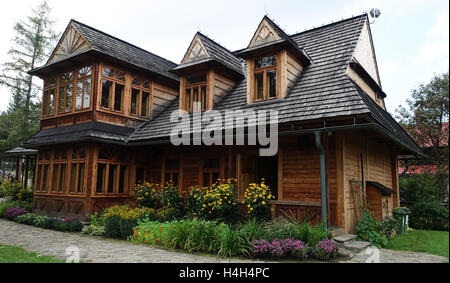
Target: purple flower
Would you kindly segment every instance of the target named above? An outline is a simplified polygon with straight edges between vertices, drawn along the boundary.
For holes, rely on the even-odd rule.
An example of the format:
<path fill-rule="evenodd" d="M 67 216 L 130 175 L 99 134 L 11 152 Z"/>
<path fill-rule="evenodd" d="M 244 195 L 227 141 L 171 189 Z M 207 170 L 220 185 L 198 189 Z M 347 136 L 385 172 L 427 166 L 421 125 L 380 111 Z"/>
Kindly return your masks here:
<path fill-rule="evenodd" d="M 20 207 L 13 207 L 15 208 L 10 208 L 6 210 L 4 214 L 5 218 L 9 219 L 10 220 L 14 220 L 18 217 L 25 214 L 29 213 L 28 211 Z"/>

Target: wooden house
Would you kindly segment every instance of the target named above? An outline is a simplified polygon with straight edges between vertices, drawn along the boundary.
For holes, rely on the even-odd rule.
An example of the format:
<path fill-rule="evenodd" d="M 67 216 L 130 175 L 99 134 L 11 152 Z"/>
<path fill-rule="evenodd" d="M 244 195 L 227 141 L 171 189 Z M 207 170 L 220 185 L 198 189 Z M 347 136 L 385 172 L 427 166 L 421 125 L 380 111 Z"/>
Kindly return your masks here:
<path fill-rule="evenodd" d="M 265 178 L 276 198 L 272 203 L 274 216 L 291 216 L 316 222 L 325 219 L 330 227 L 339 227 L 348 232 L 354 230 L 357 212 L 351 189 L 351 181 L 375 182 L 392 191 L 387 197 L 391 203 L 389 209 L 399 205 L 398 172 L 398 154 L 423 155 L 419 147 L 386 111 L 371 34 L 368 16 L 364 14 L 292 35 L 287 34 L 265 15 L 246 48 L 232 52 L 201 33 L 195 35 L 181 63 L 177 64 L 72 19 L 46 65 L 29 72 L 44 79 L 41 130 L 25 141 L 23 147 L 38 149 L 33 208 L 50 214 L 83 215 L 102 210 L 112 205 L 133 202 L 133 185 L 144 180 L 161 183 L 171 180 L 178 185 L 180 192 L 185 193 L 194 185 L 207 186 L 219 179 L 237 178 L 237 193 L 240 197 L 248 184 Z M 250 145 L 173 146 L 169 135 L 175 124 L 170 120 L 172 112 L 182 110 L 194 114 L 212 109 L 220 111 L 232 110 L 278 110 L 278 153 L 272 157 L 259 156 L 258 147 Z M 378 200 L 373 206 L 383 206 Z"/>

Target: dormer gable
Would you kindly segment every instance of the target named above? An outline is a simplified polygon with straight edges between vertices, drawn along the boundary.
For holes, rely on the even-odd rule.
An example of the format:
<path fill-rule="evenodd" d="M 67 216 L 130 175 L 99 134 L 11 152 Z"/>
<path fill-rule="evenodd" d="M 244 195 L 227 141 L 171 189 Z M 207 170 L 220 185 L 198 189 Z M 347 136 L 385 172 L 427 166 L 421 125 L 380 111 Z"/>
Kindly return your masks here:
<path fill-rule="evenodd" d="M 197 33 L 191 43 L 181 63 L 182 64 L 190 62 L 207 58 L 211 58 L 211 57 L 201 39 L 199 33 Z"/>
<path fill-rule="evenodd" d="M 179 109 L 189 112 L 194 112 L 210 110 L 219 102 L 224 98 L 228 91 L 234 87 L 237 81 L 243 78 L 242 62 L 233 53 L 211 39 L 197 31 L 180 65 L 171 70 L 180 76 L 180 102 Z"/>
<path fill-rule="evenodd" d="M 259 25 L 258 28 L 255 33 L 248 46 L 248 48 L 254 47 L 258 45 L 282 39 L 282 38 L 278 31 L 276 30 L 267 16 L 265 16 Z"/>
<path fill-rule="evenodd" d="M 264 15 L 247 48 L 238 52 L 238 55 L 246 60 L 247 72 L 247 103 L 251 103 L 264 100 L 277 99 L 283 99 L 287 94 L 290 88 L 297 80 L 304 68 L 310 64 L 310 60 L 306 53 L 279 27 L 268 17 Z"/>
<path fill-rule="evenodd" d="M 53 51 L 46 64 L 46 65 L 54 63 L 87 51 L 93 48 L 91 45 L 83 36 L 71 22 L 67 27 L 55 49 Z"/>

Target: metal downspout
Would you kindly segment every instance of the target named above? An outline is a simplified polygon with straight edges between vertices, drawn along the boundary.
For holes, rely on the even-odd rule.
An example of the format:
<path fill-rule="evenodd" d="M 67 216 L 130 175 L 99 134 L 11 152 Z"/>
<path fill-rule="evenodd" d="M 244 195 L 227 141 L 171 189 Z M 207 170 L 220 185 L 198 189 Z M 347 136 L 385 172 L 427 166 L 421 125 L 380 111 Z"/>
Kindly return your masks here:
<path fill-rule="evenodd" d="M 326 229 L 327 227 L 327 194 L 326 173 L 326 157 L 325 150 L 323 147 L 321 140 L 321 133 L 320 131 L 314 131 L 316 144 L 320 154 L 320 173 L 321 195 L 321 204 L 322 222 Z"/>

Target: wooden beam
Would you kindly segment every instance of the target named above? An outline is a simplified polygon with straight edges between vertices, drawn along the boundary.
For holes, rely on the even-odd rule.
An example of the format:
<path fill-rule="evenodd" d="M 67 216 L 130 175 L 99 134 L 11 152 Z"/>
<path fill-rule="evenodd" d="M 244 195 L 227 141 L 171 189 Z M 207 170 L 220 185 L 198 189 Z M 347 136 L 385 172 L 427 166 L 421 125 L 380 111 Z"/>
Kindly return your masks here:
<path fill-rule="evenodd" d="M 280 149 L 278 151 L 278 200 L 283 200 L 283 151 L 284 150 Z"/>

